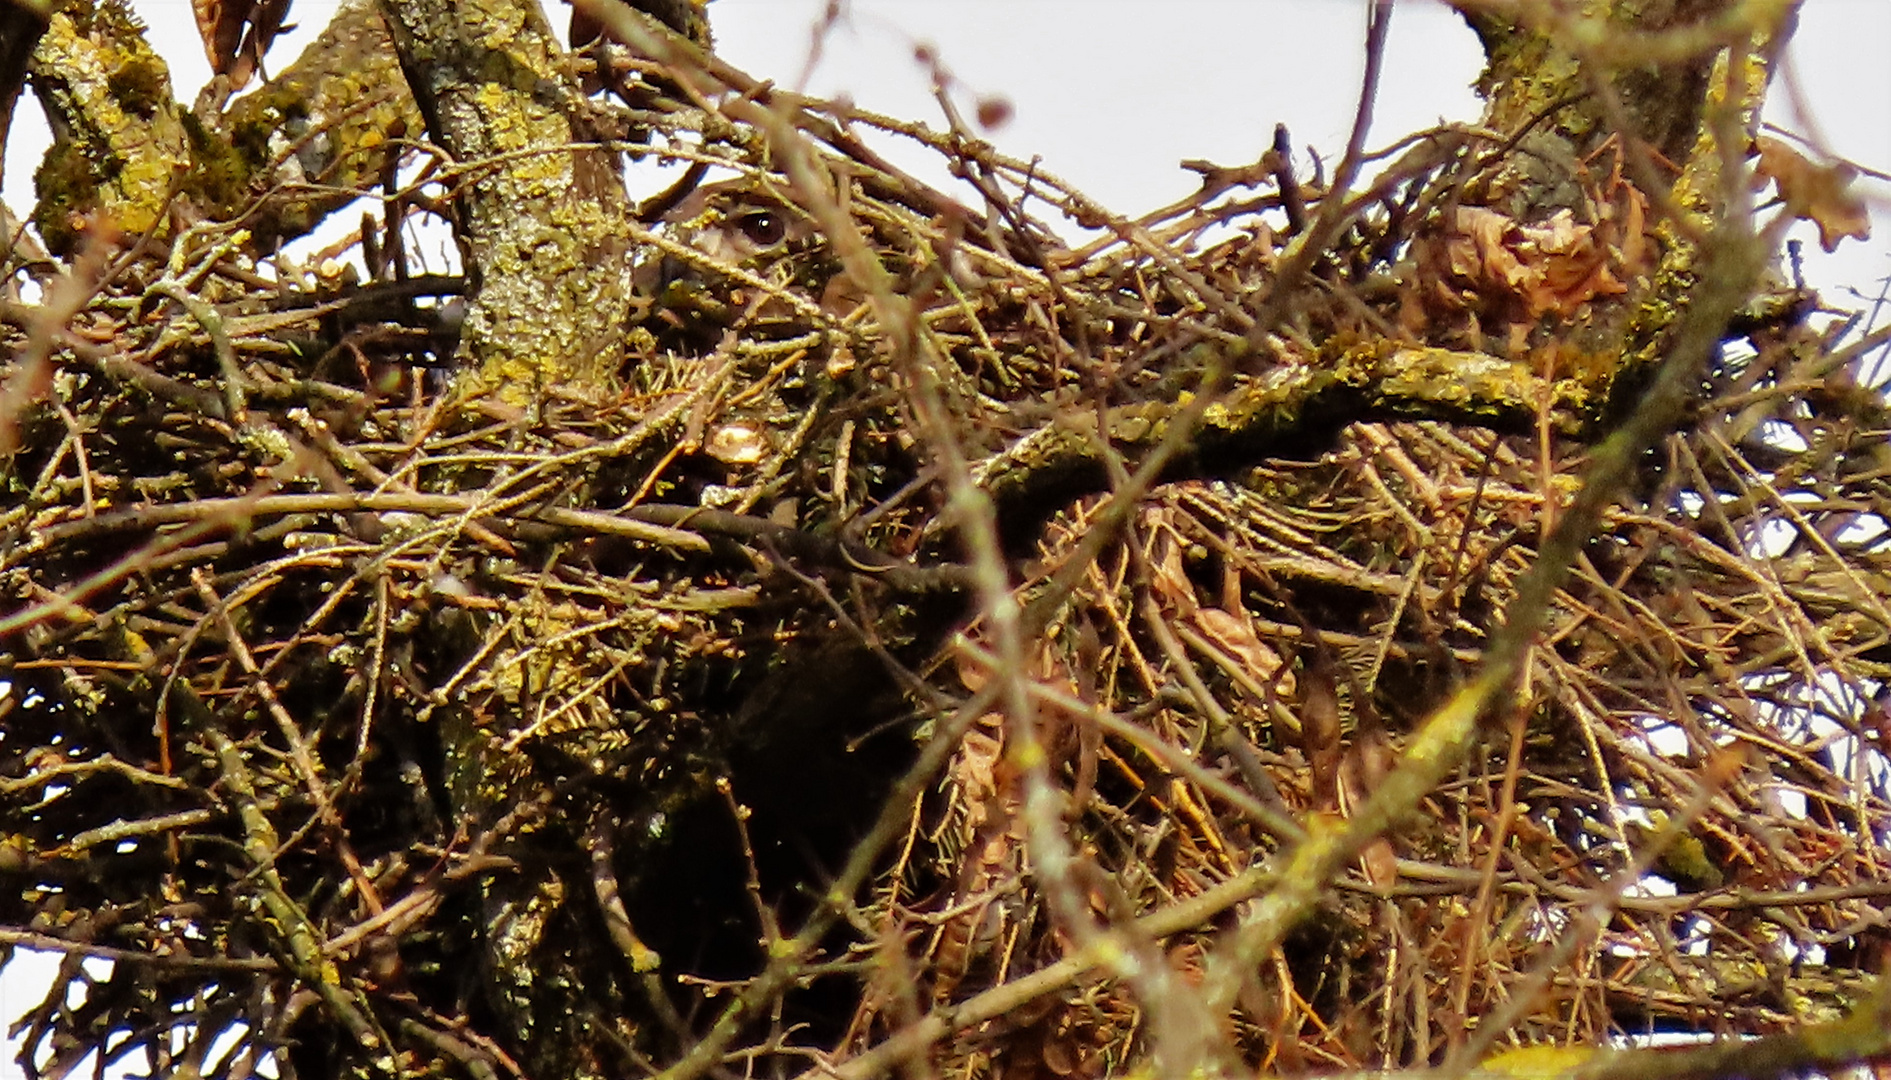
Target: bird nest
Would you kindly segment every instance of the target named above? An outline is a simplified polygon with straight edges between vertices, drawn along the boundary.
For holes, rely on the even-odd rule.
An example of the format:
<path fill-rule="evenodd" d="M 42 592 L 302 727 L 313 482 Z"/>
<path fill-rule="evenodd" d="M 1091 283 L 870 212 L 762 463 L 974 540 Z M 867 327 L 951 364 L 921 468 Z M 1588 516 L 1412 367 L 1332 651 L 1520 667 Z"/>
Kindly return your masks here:
<path fill-rule="evenodd" d="M 961 133 L 934 134 L 830 104 L 807 114 L 919 137 L 986 199 L 962 206 L 838 138 L 827 165 L 852 180 L 836 200 L 912 308 L 909 326 L 845 269 L 796 183 L 737 153 L 710 154 L 741 178 L 650 230 L 626 368 L 608 388 L 486 388 L 452 372 L 454 276 L 352 275 L 246 250 L 237 231 L 204 225 L 161 245 L 95 233 L 34 302 L 8 305 L 5 720 L 0 747 L 0 940 L 67 958 L 20 1031 L 53 1075 L 90 1052 L 279 1067 L 310 1078 L 377 1069 L 522 1076 L 550 1042 L 600 1076 L 672 1063 L 723 1031 L 714 1069 L 925 1057 L 947 1077 L 1106 1075 L 1186 1023 L 1096 960 L 1110 937 L 1225 1007 L 1207 1020 L 1257 1066 L 1293 1073 L 1431 1061 L 1481 1024 L 1526 1042 L 1672 1030 L 1758 1032 L 1839 1009 L 1883 949 L 1887 641 L 1882 408 L 1835 377 L 1868 345 L 1762 310 L 1709 378 L 1690 428 L 1668 436 L 1575 559 L 1515 697 L 1465 764 L 1325 887 L 1316 909 L 1213 999 L 1218 951 L 1239 907 L 1229 890 L 1354 810 L 1395 772 L 1411 733 L 1471 676 L 1591 447 L 1645 384 L 1632 356 L 1583 351 L 1599 310 L 1650 286 L 1639 195 L 1592 162 L 1581 213 L 1546 213 L 1490 195 L 1520 150 L 1448 130 L 1414 141 L 1342 204 L 1280 148 L 1250 168 L 1202 166 L 1198 194 L 1140 219 L 1121 218 Z M 1022 699 L 1005 667 L 991 566 L 1024 612 Z"/>

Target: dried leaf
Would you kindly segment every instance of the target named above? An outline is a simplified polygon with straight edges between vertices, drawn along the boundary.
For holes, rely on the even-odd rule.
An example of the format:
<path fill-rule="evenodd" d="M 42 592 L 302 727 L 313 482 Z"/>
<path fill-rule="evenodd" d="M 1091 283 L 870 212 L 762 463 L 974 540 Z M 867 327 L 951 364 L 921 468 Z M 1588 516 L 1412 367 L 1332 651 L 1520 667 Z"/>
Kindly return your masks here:
<path fill-rule="evenodd" d="M 991 669 L 987 661 L 988 657 L 977 642 L 969 638 L 962 638 L 951 652 L 955 671 L 961 683 L 968 692 L 975 693 L 981 690 L 989 678 Z"/>
<path fill-rule="evenodd" d="M 1150 588 L 1158 602 L 1168 610 L 1184 614 L 1192 612 L 1198 605 L 1195 589 L 1185 570 L 1182 552 L 1186 542 L 1175 532 L 1165 511 L 1158 509 L 1144 514 L 1144 523 L 1152 538 L 1150 561 L 1152 572 Z"/>
<path fill-rule="evenodd" d="M 242 89 L 252 79 L 269 47 L 284 28 L 291 0 L 193 0 L 193 9 L 208 61 L 214 74 L 227 76 L 231 91 Z"/>
<path fill-rule="evenodd" d="M 1607 243 L 1617 227 L 1610 221 L 1601 226 L 1578 223 L 1566 208 L 1540 224 L 1524 225 L 1509 216 L 1487 207 L 1458 207 L 1445 234 L 1426 238 L 1418 246 L 1420 301 L 1439 312 L 1481 311 L 1499 313 L 1514 323 L 1532 323 L 1544 315 L 1568 317 L 1597 296 L 1622 294 L 1628 290 L 1618 273 L 1635 273 L 1646 254 L 1639 234 L 1643 217 L 1632 198 L 1625 216 L 1635 242 L 1620 250 Z M 1401 313 L 1403 322 L 1412 323 L 1420 317 L 1413 309 Z"/>
<path fill-rule="evenodd" d="M 1011 102 L 1005 97 L 993 95 L 979 98 L 976 104 L 976 117 L 979 125 L 983 130 L 991 131 L 1002 127 L 1009 122 L 1015 111 Z"/>
<path fill-rule="evenodd" d="M 1816 163 L 1782 140 L 1763 137 L 1757 140 L 1758 150 L 1757 176 L 1772 180 L 1789 209 L 1800 219 L 1814 222 L 1819 229 L 1821 246 L 1828 253 L 1834 251 L 1841 240 L 1848 237 L 1863 241 L 1870 238 L 1869 214 L 1864 200 L 1850 189 L 1858 171 L 1847 162 Z"/>
<path fill-rule="evenodd" d="M 1620 295 L 1628 290 L 1611 270 L 1611 251 L 1598 240 L 1596 226 L 1576 224 L 1570 211 L 1562 210 L 1543 225 L 1519 228 L 1523 240 L 1516 246 L 1521 258 L 1529 258 L 1535 274 L 1532 288 L 1524 295 L 1532 318 L 1547 313 L 1565 317 L 1597 295 Z"/>
<path fill-rule="evenodd" d="M 1526 318 L 1533 320 L 1545 314 L 1567 317 L 1595 296 L 1625 293 L 1627 288 L 1610 271 L 1610 252 L 1596 241 L 1594 226 L 1576 224 L 1569 209 L 1561 210 L 1541 225 L 1524 226 L 1485 208 L 1460 208 L 1459 217 L 1473 219 L 1467 232 L 1475 240 L 1480 262 L 1476 272 L 1468 275 L 1483 294 L 1507 290 L 1522 303 Z"/>
<path fill-rule="evenodd" d="M 1236 659 L 1263 685 L 1273 680 L 1283 664 L 1280 654 L 1261 640 L 1246 612 L 1234 614 L 1220 608 L 1205 607 L 1195 610 L 1192 620 L 1207 639 Z"/>
<path fill-rule="evenodd" d="M 1317 662 L 1309 666 L 1301 683 L 1303 696 L 1299 712 L 1301 725 L 1301 743 L 1311 768 L 1310 784 L 1316 810 L 1332 811 L 1340 808 L 1340 775 L 1343 753 L 1341 748 L 1342 722 L 1336 682 L 1330 664 Z"/>
<path fill-rule="evenodd" d="M 1368 843 L 1359 857 L 1366 879 L 1375 889 L 1389 890 L 1398 882 L 1398 857 L 1392 843 L 1384 837 L 1378 837 Z"/>

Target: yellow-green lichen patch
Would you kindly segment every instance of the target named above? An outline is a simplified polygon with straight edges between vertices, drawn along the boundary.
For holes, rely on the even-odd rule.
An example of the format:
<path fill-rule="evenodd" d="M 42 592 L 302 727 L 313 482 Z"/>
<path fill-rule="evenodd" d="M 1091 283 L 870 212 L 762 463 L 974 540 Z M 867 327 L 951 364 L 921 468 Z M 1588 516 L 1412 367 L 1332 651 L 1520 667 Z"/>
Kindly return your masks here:
<path fill-rule="evenodd" d="M 55 141 L 34 176 L 38 198 L 33 220 L 54 252 L 70 251 L 77 244 L 88 217 L 99 216 L 106 226 L 134 236 L 156 229 L 174 189 L 189 167 L 186 136 L 171 94 L 166 68 L 142 36 L 142 27 L 120 3 L 101 3 L 75 17 L 63 11 L 51 20 L 32 61 L 34 81 L 55 132 Z"/>

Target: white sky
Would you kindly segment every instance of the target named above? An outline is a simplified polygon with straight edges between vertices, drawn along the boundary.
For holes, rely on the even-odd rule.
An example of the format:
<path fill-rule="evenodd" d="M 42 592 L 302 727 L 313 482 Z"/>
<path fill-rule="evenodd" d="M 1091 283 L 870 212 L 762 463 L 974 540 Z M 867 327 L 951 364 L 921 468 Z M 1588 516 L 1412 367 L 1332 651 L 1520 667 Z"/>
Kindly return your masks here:
<path fill-rule="evenodd" d="M 1017 157 L 1041 153 L 1046 167 L 1113 210 L 1136 215 L 1192 191 L 1197 178 L 1177 166 L 1186 157 L 1233 165 L 1254 161 L 1268 144 L 1276 121 L 1288 124 L 1298 149 L 1312 145 L 1332 162 L 1344 144 L 1360 80 L 1364 6 L 1359 0 L 852 0 L 850 21 L 833 37 L 808 89 L 895 115 L 937 122 L 926 73 L 913 59 L 914 44 L 927 41 L 970 93 L 1005 95 L 1015 107 L 1015 118 L 991 138 Z M 1795 116 L 1777 89 L 1767 116 L 1870 168 L 1891 173 L 1891 3 L 1886 0 L 1806 0 L 1789 74 L 1808 107 L 1808 117 Z M 1434 0 L 1401 0 L 1394 17 L 1385 82 L 1372 135 L 1375 146 L 1440 120 L 1474 120 L 1478 103 L 1467 87 L 1479 67 L 1476 41 L 1459 20 Z M 723 56 L 754 74 L 792 85 L 806 62 L 811 29 L 826 0 L 719 0 L 710 8 Z M 1891 271 L 1891 186 L 1875 185 L 1876 238 L 1825 258 L 1808 228 L 1809 271 L 1831 300 L 1841 284 L 1869 291 Z M 171 64 L 180 97 L 188 101 L 208 75 L 188 0 L 133 0 Z M 29 93 L 8 142 L 4 198 L 21 215 L 31 207 L 31 172 L 46 141 L 43 119 Z M 273 50 L 273 66 L 284 66 L 334 11 L 335 0 L 295 0 L 291 15 L 302 29 Z M 17 963 L 0 982 L 0 1030 L 36 1001 L 51 965 L 25 980 Z M 8 1046 L 0 1078 L 14 1076 Z M 562 29 L 566 11 L 553 3 L 554 22 Z"/>
<path fill-rule="evenodd" d="M 917 42 L 935 44 L 944 64 L 972 93 L 1004 95 L 1017 107 L 1013 121 L 991 137 L 1007 153 L 1042 156 L 1045 166 L 1116 211 L 1135 215 L 1192 191 L 1196 177 L 1177 166 L 1186 157 L 1239 165 L 1258 158 L 1276 122 L 1287 123 L 1298 147 L 1312 146 L 1332 161 L 1343 146 L 1358 89 L 1365 4 L 1359 0 L 849 0 L 849 20 L 833 37 L 808 89 L 897 115 L 937 122 L 925 72 L 911 55 Z M 1776 91 L 1767 116 L 1870 168 L 1891 173 L 1891 3 L 1886 0 L 1805 0 L 1790 73 L 1809 109 L 1811 124 L 1792 115 L 1787 94 Z M 1385 82 L 1372 135 L 1375 146 L 1442 119 L 1472 120 L 1479 110 L 1469 87 L 1480 60 L 1473 35 L 1436 0 L 1400 0 L 1395 13 Z M 806 64 L 811 30 L 826 0 L 714 0 L 710 9 L 722 55 L 757 75 L 792 85 Z M 187 0 L 133 0 L 172 66 L 180 97 L 188 100 L 208 76 Z M 1891 273 L 1891 186 L 1875 185 L 1878 236 L 1868 243 L 1846 242 L 1836 258 L 1814 258 L 1815 284 L 1863 287 Z M 19 213 L 31 208 L 30 175 L 45 135 L 30 99 L 8 145 L 5 199 Z M 336 0 L 295 0 L 292 15 L 302 30 L 278 44 L 270 60 L 285 65 L 333 12 Z M 562 29 L 568 8 L 552 0 L 552 20 Z"/>

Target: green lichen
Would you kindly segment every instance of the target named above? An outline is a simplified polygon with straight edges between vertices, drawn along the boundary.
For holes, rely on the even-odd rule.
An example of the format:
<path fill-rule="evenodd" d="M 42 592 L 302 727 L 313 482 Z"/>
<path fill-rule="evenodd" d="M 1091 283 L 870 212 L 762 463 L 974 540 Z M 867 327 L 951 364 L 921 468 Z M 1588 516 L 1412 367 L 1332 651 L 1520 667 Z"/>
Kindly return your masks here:
<path fill-rule="evenodd" d="M 171 104 L 168 73 L 163 64 L 154 57 L 132 55 L 126 58 L 122 66 L 108 75 L 106 84 L 109 92 L 127 113 L 148 118 L 157 115 L 160 109 Z"/>
<path fill-rule="evenodd" d="M 35 177 L 39 200 L 33 217 L 49 247 L 63 255 L 76 247 L 87 218 L 99 217 L 106 226 L 133 236 L 160 229 L 165 208 L 190 162 L 164 64 L 144 39 L 141 25 L 121 0 L 113 0 L 52 18 L 31 63 L 33 80 L 56 136 Z"/>
<path fill-rule="evenodd" d="M 1553 108 L 1579 96 L 1583 90 L 1582 72 L 1576 58 L 1541 32 L 1527 30 L 1500 17 L 1485 15 L 1471 20 L 1485 48 L 1488 60 L 1476 86 L 1478 93 L 1492 102 L 1488 122 L 1499 131 L 1519 130 L 1527 120 L 1550 113 L 1546 122 L 1573 141 L 1580 141 L 1594 129 L 1594 120 L 1575 110 Z"/>
<path fill-rule="evenodd" d="M 90 4 L 70 5 L 60 12 L 79 33 L 113 39 L 123 40 L 135 37 L 142 39 L 146 24 L 137 14 L 128 0 L 97 0 Z"/>
<path fill-rule="evenodd" d="M 207 128 L 193 115 L 187 112 L 180 115 L 193 162 L 188 182 L 188 190 L 200 206 L 217 218 L 229 217 L 249 194 L 256 180 L 259 161 L 247 153 L 242 145 Z"/>

